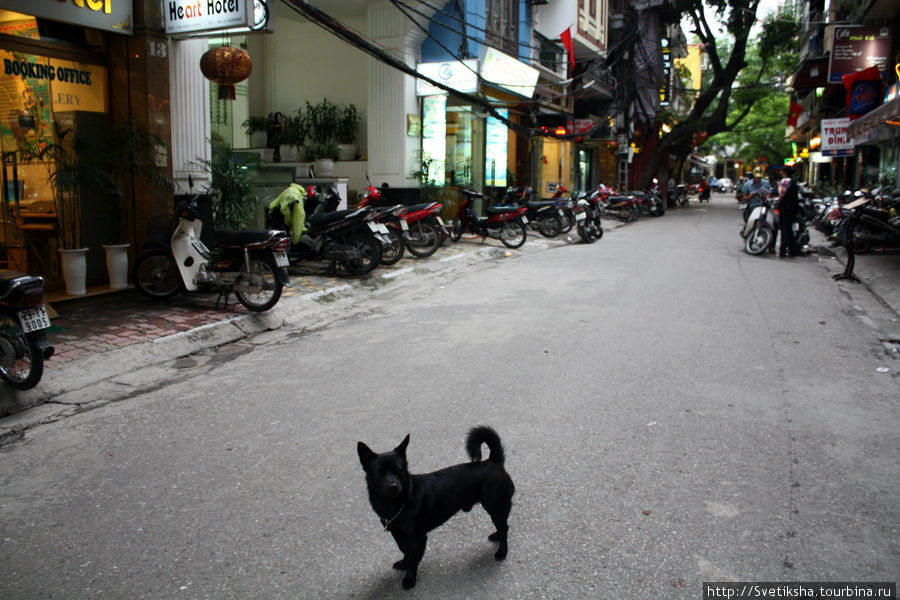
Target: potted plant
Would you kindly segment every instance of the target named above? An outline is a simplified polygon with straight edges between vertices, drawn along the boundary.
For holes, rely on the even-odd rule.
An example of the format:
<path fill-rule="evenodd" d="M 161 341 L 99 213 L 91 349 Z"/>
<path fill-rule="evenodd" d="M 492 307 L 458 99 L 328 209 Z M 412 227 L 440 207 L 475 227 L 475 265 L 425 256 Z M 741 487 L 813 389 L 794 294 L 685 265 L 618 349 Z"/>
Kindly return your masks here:
<path fill-rule="evenodd" d="M 60 246 L 61 269 L 66 285 L 66 294 L 72 296 L 84 295 L 86 291 L 87 257 L 88 248 L 82 247 L 82 194 L 94 189 L 101 189 L 105 186 L 115 187 L 116 183 L 112 175 L 90 160 L 78 161 L 78 155 L 88 155 L 84 142 L 75 138 L 73 129 L 64 129 L 55 123 L 53 140 L 41 139 L 19 147 L 23 162 L 34 160 L 42 162 L 48 170 L 48 179 L 51 186 L 57 218 L 57 229 Z"/>
<path fill-rule="evenodd" d="M 334 162 L 339 158 L 340 150 L 337 144 L 331 140 L 326 142 L 317 143 L 311 144 L 308 150 L 308 158 L 315 161 L 315 171 L 317 176 L 331 176 L 333 172 Z"/>
<path fill-rule="evenodd" d="M 286 122 L 284 130 L 284 142 L 293 146 L 295 160 L 302 161 L 306 160 L 307 154 L 305 143 L 308 132 L 307 121 L 302 109 L 298 109 L 297 114 L 286 118 Z"/>
<path fill-rule="evenodd" d="M 94 165 L 108 175 L 86 184 L 84 192 L 98 195 L 104 199 L 105 237 L 109 243 L 102 245 L 106 252 L 106 263 L 111 289 L 121 289 L 127 287 L 128 259 L 127 211 L 129 194 L 125 193 L 126 188 L 141 185 L 159 186 L 170 191 L 173 185 L 170 179 L 161 173 L 156 161 L 158 149 L 166 147 L 163 139 L 136 126 L 133 121 L 129 120 L 112 128 L 106 141 L 100 146 L 95 145 L 86 149 Z M 111 175 L 112 186 L 106 182 Z"/>
<path fill-rule="evenodd" d="M 339 111 L 338 119 L 336 124 L 335 135 L 337 141 L 341 149 L 340 160 L 355 160 L 357 152 L 356 142 L 360 123 L 360 116 L 354 104 L 349 104 Z"/>
<path fill-rule="evenodd" d="M 316 161 L 316 174 L 322 176 L 330 176 L 333 169 L 333 163 L 339 155 L 339 150 L 335 141 L 338 118 L 338 107 L 324 98 L 320 104 L 313 105 L 306 101 L 306 117 L 309 134 L 312 142 L 309 148 L 309 158 Z"/>
<path fill-rule="evenodd" d="M 214 152 L 212 160 L 204 162 L 206 169 L 210 175 L 210 183 L 207 191 L 212 200 L 213 227 L 220 230 L 227 229 L 238 230 L 247 228 L 255 216 L 259 201 L 258 197 L 251 193 L 252 187 L 250 168 L 259 163 L 259 158 L 255 156 L 244 157 L 237 155 L 228 148 Z"/>
<path fill-rule="evenodd" d="M 268 118 L 263 116 L 251 116 L 241 124 L 245 132 L 250 138 L 250 148 L 261 148 L 268 147 L 268 137 L 270 125 Z"/>

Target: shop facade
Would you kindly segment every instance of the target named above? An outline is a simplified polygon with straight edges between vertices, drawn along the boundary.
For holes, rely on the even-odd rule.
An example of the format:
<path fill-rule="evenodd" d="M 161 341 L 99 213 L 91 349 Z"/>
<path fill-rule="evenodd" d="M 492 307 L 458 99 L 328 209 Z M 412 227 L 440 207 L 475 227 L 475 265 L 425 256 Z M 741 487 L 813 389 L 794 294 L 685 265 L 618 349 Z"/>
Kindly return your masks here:
<path fill-rule="evenodd" d="M 49 291 L 63 290 L 59 250 L 87 247 L 87 284 L 108 287 L 103 245 L 118 242 L 128 243 L 131 252 L 143 240 L 139 226 L 150 218 L 153 200 L 150 190 L 123 180 L 105 187 L 110 193 L 86 193 L 93 163 L 99 164 L 98 152 L 106 152 L 111 128 L 127 123 L 167 141 L 169 128 L 166 44 L 159 31 L 146 28 L 144 7 L 125 0 L 74 1 L 38 0 L 4 0 L 0 9 L 0 97 L 0 142 L 3 159 L 3 196 L 0 237 L 0 259 L 4 267 L 44 277 Z M 155 161 L 163 173 L 168 169 L 167 154 L 162 150 Z M 95 170 L 96 181 L 103 181 L 103 175 Z"/>

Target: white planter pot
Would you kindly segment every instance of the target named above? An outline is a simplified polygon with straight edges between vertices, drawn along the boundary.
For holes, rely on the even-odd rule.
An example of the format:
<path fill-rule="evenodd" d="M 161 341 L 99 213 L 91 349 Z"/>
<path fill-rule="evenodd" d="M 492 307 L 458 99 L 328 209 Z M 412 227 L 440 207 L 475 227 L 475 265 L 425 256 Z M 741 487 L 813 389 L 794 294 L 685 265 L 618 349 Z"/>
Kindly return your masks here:
<path fill-rule="evenodd" d="M 125 289 L 128 285 L 128 249 L 131 244 L 119 244 L 115 245 L 103 245 L 106 252 L 106 263 L 109 280 L 110 289 Z"/>
<path fill-rule="evenodd" d="M 317 177 L 328 177 L 333 174 L 334 162 L 332 159 L 317 159 L 315 162 L 315 169 Z"/>
<path fill-rule="evenodd" d="M 250 148 L 265 148 L 267 140 L 267 133 L 264 131 L 255 131 L 250 134 Z"/>
<path fill-rule="evenodd" d="M 282 162 L 297 162 L 297 147 L 293 144 L 280 144 L 280 156 Z"/>
<path fill-rule="evenodd" d="M 61 257 L 61 267 L 66 286 L 66 293 L 70 296 L 78 296 L 86 294 L 86 260 L 87 248 L 79 249 L 59 249 Z"/>
<path fill-rule="evenodd" d="M 342 161 L 352 161 L 356 159 L 357 149 L 357 144 L 339 144 L 340 157 L 338 158 Z"/>

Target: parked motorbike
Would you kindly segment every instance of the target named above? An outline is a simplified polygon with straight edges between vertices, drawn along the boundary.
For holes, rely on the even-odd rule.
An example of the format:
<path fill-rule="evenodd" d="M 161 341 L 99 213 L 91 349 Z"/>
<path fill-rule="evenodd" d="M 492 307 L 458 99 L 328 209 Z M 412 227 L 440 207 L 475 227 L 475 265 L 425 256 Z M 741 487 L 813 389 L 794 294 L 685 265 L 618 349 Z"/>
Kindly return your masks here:
<path fill-rule="evenodd" d="M 160 299 L 173 297 L 183 291 L 194 292 L 218 292 L 227 304 L 231 292 L 247 310 L 258 312 L 272 308 L 279 300 L 284 286 L 290 286 L 287 251 L 290 245 L 290 239 L 284 230 L 224 230 L 214 232 L 213 238 L 217 244 L 217 250 L 209 250 L 200 239 L 203 222 L 199 217 L 196 197 L 180 202 L 176 210 L 178 221 L 168 245 L 150 242 L 148 250 L 136 262 L 133 272 L 133 279 L 138 290 L 149 298 Z"/>
<path fill-rule="evenodd" d="M 665 215 L 666 205 L 661 196 L 657 178 L 653 178 L 649 184 L 646 192 L 635 192 L 632 194 L 639 203 L 642 213 L 657 217 Z"/>
<path fill-rule="evenodd" d="M 527 223 L 527 206 L 496 206 L 485 209 L 489 216 L 480 218 L 476 213 L 473 204 L 475 198 L 486 199 L 485 195 L 469 189 L 462 189 L 463 199 L 459 202 L 458 215 L 453 221 L 451 231 L 451 240 L 458 241 L 465 232 L 481 236 L 484 240 L 488 237 L 498 239 L 506 246 L 510 248 L 517 248 L 523 245 L 527 238 L 525 223 Z"/>
<path fill-rule="evenodd" d="M 401 237 L 406 249 L 415 257 L 424 258 L 432 255 L 440 246 L 444 239 L 449 238 L 449 233 L 438 213 L 444 208 L 440 202 L 431 202 L 404 206 L 397 216 L 398 220 L 401 216 L 406 226 L 399 222 L 403 233 Z M 374 206 L 384 198 L 380 189 L 370 185 L 358 204 L 359 208 Z"/>
<path fill-rule="evenodd" d="M 349 275 L 365 275 L 380 265 L 384 246 L 391 244 L 374 221 L 378 213 L 368 208 L 334 211 L 341 198 L 333 187 L 324 197 L 311 185 L 306 190 L 302 206 L 299 201 L 290 202 L 286 208 L 270 210 L 267 215 L 267 226 L 290 228 L 285 224 L 294 222 L 294 211 L 303 210 L 304 229 L 297 242 L 289 245 L 288 257 L 291 264 L 306 261 L 321 261 L 330 262 L 330 272 L 336 272 L 338 265 Z"/>
<path fill-rule="evenodd" d="M 744 248 L 747 253 L 753 255 L 758 255 L 770 248 L 774 248 L 777 229 L 774 210 L 771 199 L 765 196 L 759 197 L 759 201 L 749 214 L 745 225 L 741 232 L 741 236 L 744 240 Z"/>
<path fill-rule="evenodd" d="M 0 270 L 0 378 L 14 389 L 25 390 L 35 387 L 43 375 L 44 361 L 52 356 L 54 349 L 45 337 L 45 331 L 51 325 L 44 301 L 43 278 L 24 274 L 13 270 Z"/>
<path fill-rule="evenodd" d="M 599 201 L 596 199 L 592 200 L 588 194 L 583 193 L 578 196 L 574 203 L 574 217 L 579 237 L 585 243 L 591 243 L 596 239 L 602 238 L 603 232 L 600 216 L 600 212 Z"/>
<path fill-rule="evenodd" d="M 900 248 L 900 203 L 897 199 L 878 195 L 874 201 L 877 205 L 873 206 L 872 202 L 850 209 L 844 208 L 840 210 L 845 221 L 841 227 L 844 234 L 842 241 L 845 246 L 852 240 L 854 252 L 864 252 L 879 248 Z M 852 238 L 848 238 L 852 233 Z"/>
<path fill-rule="evenodd" d="M 531 187 L 512 186 L 507 189 L 506 193 L 498 206 L 509 207 L 521 206 L 527 209 L 526 216 L 528 225 L 543 236 L 549 238 L 557 237 L 562 231 L 563 225 L 561 218 L 561 212 L 557 205 L 558 201 L 554 199 L 548 200 L 533 200 L 534 192 Z"/>
<path fill-rule="evenodd" d="M 631 222 L 637 220 L 640 216 L 640 208 L 633 196 L 624 196 L 616 193 L 613 188 L 600 184 L 591 196 L 599 201 L 602 214 L 604 214 L 623 222 Z"/>

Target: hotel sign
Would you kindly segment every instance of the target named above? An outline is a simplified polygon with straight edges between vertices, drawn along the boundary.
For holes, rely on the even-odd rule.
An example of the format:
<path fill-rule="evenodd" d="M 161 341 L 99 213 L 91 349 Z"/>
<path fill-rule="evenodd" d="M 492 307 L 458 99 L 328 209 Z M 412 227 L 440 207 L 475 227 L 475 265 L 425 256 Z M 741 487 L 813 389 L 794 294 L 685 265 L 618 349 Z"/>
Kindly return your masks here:
<path fill-rule="evenodd" d="M 4 0 L 3 8 L 9 10 L 35 16 L 87 27 L 125 34 L 132 34 L 133 22 L 132 0 Z"/>
<path fill-rule="evenodd" d="M 246 33 L 253 31 L 272 31 L 271 0 L 163 0 L 163 13 L 166 35 L 205 32 L 214 32 L 237 29 Z"/>

